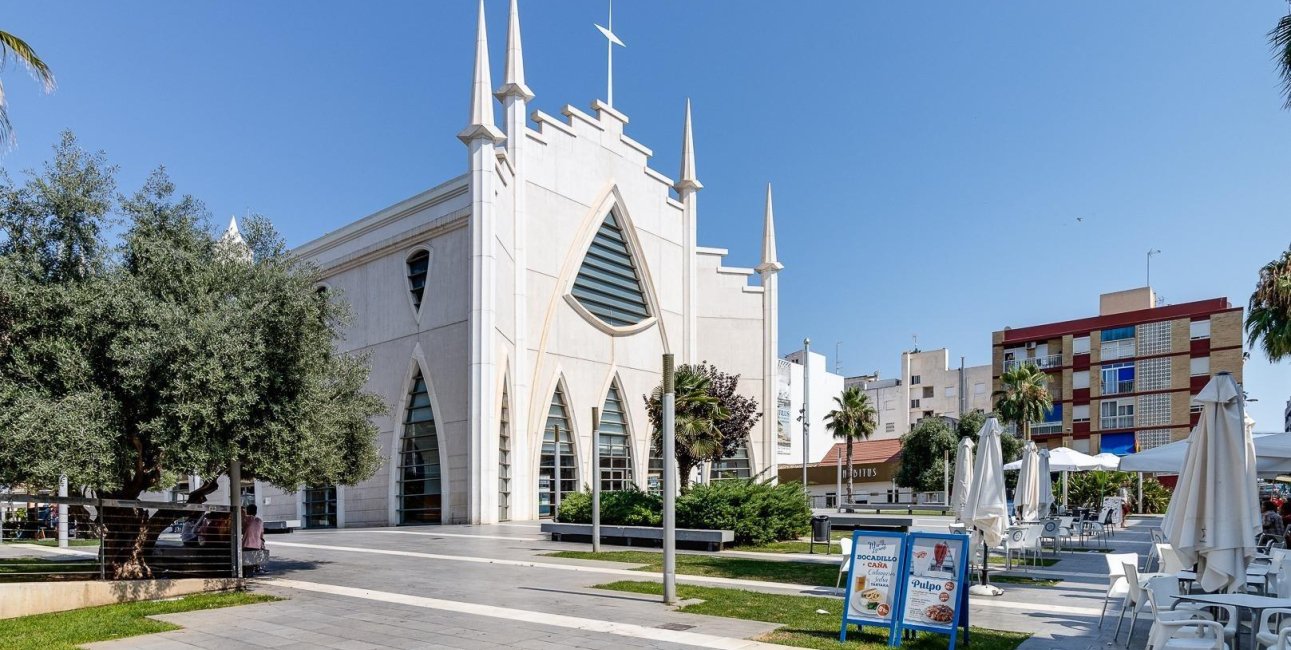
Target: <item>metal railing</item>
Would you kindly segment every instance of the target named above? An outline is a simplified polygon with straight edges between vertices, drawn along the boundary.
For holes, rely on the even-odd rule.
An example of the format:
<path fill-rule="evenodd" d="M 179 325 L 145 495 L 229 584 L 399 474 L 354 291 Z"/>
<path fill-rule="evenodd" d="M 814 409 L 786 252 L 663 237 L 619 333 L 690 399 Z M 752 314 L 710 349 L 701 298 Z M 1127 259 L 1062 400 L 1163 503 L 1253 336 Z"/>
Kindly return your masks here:
<path fill-rule="evenodd" d="M 1039 356 L 1031 358 L 1013 359 L 1004 361 L 1003 370 L 1008 371 L 1019 367 L 1028 364 L 1034 365 L 1041 370 L 1056 368 L 1063 366 L 1061 354 L 1048 354 L 1050 355 Z"/>
<path fill-rule="evenodd" d="M 1101 390 L 1102 394 L 1107 395 L 1129 393 L 1134 391 L 1135 380 L 1119 380 L 1117 381 L 1103 381 L 1101 384 Z"/>
<path fill-rule="evenodd" d="M 1048 434 L 1061 433 L 1063 429 L 1063 423 L 1060 421 L 1056 422 L 1034 422 L 1030 424 L 1030 431 L 1032 435 L 1043 435 Z"/>
<path fill-rule="evenodd" d="M 1100 360 L 1106 360 L 1131 357 L 1135 355 L 1135 339 L 1122 339 L 1103 343 L 1100 350 Z"/>
<path fill-rule="evenodd" d="M 1117 416 L 1104 416 L 1100 418 L 1100 428 L 1105 430 L 1108 429 L 1115 429 L 1132 428 L 1134 425 L 1134 415 L 1119 415 Z"/>
<path fill-rule="evenodd" d="M 157 501 L 106 499 L 0 492 L 0 582 L 139 579 L 156 578 L 238 578 L 238 566 L 251 551 L 235 552 L 242 544 L 241 530 L 231 530 L 231 508 L 226 505 L 177 503 Z"/>

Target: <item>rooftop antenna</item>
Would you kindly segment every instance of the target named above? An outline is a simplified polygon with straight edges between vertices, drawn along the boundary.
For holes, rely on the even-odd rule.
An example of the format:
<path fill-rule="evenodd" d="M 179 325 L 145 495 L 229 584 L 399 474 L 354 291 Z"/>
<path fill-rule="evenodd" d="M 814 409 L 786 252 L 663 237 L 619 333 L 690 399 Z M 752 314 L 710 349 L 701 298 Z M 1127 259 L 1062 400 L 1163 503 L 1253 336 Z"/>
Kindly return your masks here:
<path fill-rule="evenodd" d="M 607 20 L 607 26 L 603 27 L 596 23 L 595 26 L 607 40 L 607 93 L 606 102 L 607 106 L 613 107 L 613 48 L 616 44 L 621 47 L 627 47 L 612 31 L 612 0 L 609 0 L 609 12 Z"/>
<path fill-rule="evenodd" d="M 841 375 L 841 363 L 840 348 L 843 342 L 839 341 L 836 341 L 835 368 L 835 374 Z"/>

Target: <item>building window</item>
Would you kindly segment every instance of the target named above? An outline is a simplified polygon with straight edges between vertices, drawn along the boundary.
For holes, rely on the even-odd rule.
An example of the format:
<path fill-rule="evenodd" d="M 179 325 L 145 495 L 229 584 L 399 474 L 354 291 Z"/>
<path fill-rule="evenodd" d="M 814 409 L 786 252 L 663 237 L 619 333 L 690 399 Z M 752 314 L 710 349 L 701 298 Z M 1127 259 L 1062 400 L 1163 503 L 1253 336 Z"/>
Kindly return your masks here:
<path fill-rule="evenodd" d="M 922 398 L 935 398 L 935 391 L 934 387 L 930 386 L 923 387 Z"/>
<path fill-rule="evenodd" d="M 912 375 L 910 381 L 911 385 L 917 385 L 921 383 L 921 375 Z"/>
<path fill-rule="evenodd" d="M 499 498 L 498 502 L 499 512 L 499 521 L 510 521 L 511 480 L 511 434 L 510 429 L 508 389 L 504 383 L 501 399 L 501 407 L 499 421 L 499 454 L 498 458 L 499 482 Z"/>
<path fill-rule="evenodd" d="M 1102 365 L 1101 372 L 1101 393 L 1106 394 L 1117 394 L 1133 392 L 1134 386 L 1135 367 L 1133 361 Z"/>
<path fill-rule="evenodd" d="M 1210 359 L 1207 355 L 1206 357 L 1195 357 L 1190 359 L 1190 375 L 1195 376 L 1210 375 Z"/>
<path fill-rule="evenodd" d="M 1120 400 L 1102 400 L 1100 404 L 1100 429 L 1122 429 L 1134 427 L 1135 399 L 1122 399 Z"/>
<path fill-rule="evenodd" d="M 1208 318 L 1203 320 L 1191 321 L 1189 327 L 1191 340 L 1206 339 L 1210 338 L 1211 334 L 1211 320 Z"/>
<path fill-rule="evenodd" d="M 407 259 L 407 276 L 414 309 L 419 311 L 424 295 L 425 286 L 428 274 L 429 252 L 424 250 L 419 250 Z"/>
<path fill-rule="evenodd" d="M 982 395 L 986 393 L 986 384 L 982 382 L 974 383 L 974 395 Z"/>
<path fill-rule="evenodd" d="M 400 460 L 399 520 L 401 524 L 440 523 L 442 511 L 441 472 L 436 424 L 425 380 L 419 370 L 414 378 L 408 396 L 408 402 L 405 413 Z"/>
<path fill-rule="evenodd" d="M 628 490 L 633 484 L 633 470 L 630 444 L 625 415 L 617 386 L 612 384 L 606 397 L 600 416 L 600 427 L 598 447 L 600 456 L 601 490 Z"/>
<path fill-rule="evenodd" d="M 1105 343 L 1109 341 L 1131 339 L 1135 337 L 1135 326 L 1128 326 L 1126 327 L 1113 328 L 1102 330 L 1100 340 Z"/>
<path fill-rule="evenodd" d="M 575 279 L 572 294 L 585 309 L 610 326 L 619 327 L 634 325 L 649 317 L 649 312 L 632 251 L 614 212 L 609 212 L 595 235 Z"/>
<path fill-rule="evenodd" d="M 177 482 L 170 490 L 171 502 L 178 503 L 183 503 L 187 502 L 189 494 L 191 490 L 189 480 L 186 478 Z"/>
<path fill-rule="evenodd" d="M 558 483 L 561 497 L 577 491 L 577 461 L 563 392 L 558 385 L 553 394 L 544 431 L 539 470 L 538 483 L 539 517 L 554 517 L 556 504 L 555 493 Z M 559 481 L 556 480 L 556 467 L 559 461 Z"/>
<path fill-rule="evenodd" d="M 654 445 L 656 441 L 652 440 L 650 447 L 648 467 L 646 480 L 647 484 L 647 491 L 652 494 L 658 495 L 662 493 L 663 468 L 662 451 Z"/>
<path fill-rule="evenodd" d="M 1090 374 L 1088 370 L 1083 371 L 1074 371 L 1072 374 L 1072 385 L 1073 389 L 1089 389 Z"/>
<path fill-rule="evenodd" d="M 303 524 L 306 529 L 333 528 L 337 527 L 337 490 L 335 485 L 314 485 L 305 488 L 302 495 L 303 515 Z"/>
<path fill-rule="evenodd" d="M 1090 408 L 1088 404 L 1084 404 L 1082 405 L 1074 405 L 1072 408 L 1072 422 L 1089 422 L 1090 418 Z"/>
<path fill-rule="evenodd" d="M 918 399 L 912 399 L 911 401 L 910 408 L 912 409 L 916 409 L 920 407 L 920 400 Z"/>
<path fill-rule="evenodd" d="M 890 422 L 885 424 L 885 431 L 888 433 L 895 433 L 895 423 Z"/>
<path fill-rule="evenodd" d="M 1087 335 L 1073 338 L 1073 354 L 1090 354 L 1090 337 Z"/>
<path fill-rule="evenodd" d="M 887 411 L 894 409 L 894 404 L 893 400 L 885 400 L 883 403 L 883 410 Z"/>
<path fill-rule="evenodd" d="M 747 437 L 741 440 L 733 452 L 729 455 L 716 462 L 711 464 L 711 480 L 744 479 L 751 479 L 751 464 L 748 451 L 748 441 Z"/>
<path fill-rule="evenodd" d="M 1190 414 L 1199 414 L 1203 412 L 1203 405 L 1198 403 L 1194 403 L 1190 405 Z"/>

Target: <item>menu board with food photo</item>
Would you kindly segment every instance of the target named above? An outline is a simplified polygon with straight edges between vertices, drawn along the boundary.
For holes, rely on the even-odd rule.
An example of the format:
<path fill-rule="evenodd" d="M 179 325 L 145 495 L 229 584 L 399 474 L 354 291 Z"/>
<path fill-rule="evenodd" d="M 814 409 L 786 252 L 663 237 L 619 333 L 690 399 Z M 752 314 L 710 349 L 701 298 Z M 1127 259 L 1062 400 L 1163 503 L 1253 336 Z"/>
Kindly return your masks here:
<path fill-rule="evenodd" d="M 957 620 L 957 609 L 961 605 L 963 596 L 967 547 L 967 537 L 959 535 L 912 534 L 909 541 L 909 563 L 905 578 L 905 592 L 902 607 L 902 626 L 953 633 Z"/>
<path fill-rule="evenodd" d="M 904 535 L 900 534 L 855 531 L 853 535 L 853 545 L 844 612 L 844 620 L 840 636 L 844 641 L 848 623 L 876 625 L 886 627 L 891 627 L 900 595 L 898 581 L 899 571 L 904 545 Z"/>

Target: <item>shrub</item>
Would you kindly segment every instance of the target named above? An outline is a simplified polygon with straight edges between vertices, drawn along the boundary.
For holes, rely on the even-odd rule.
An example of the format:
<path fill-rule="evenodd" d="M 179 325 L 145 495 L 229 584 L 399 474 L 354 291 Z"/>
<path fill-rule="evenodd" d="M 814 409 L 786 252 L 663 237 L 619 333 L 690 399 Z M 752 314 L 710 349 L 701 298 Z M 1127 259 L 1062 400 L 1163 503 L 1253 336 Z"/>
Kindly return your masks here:
<path fill-rule="evenodd" d="M 577 492 L 563 495 L 558 509 L 555 516 L 556 521 L 564 523 L 591 523 L 591 495 L 587 492 Z"/>
<path fill-rule="evenodd" d="M 660 497 L 643 492 L 634 487 L 626 490 L 616 491 L 605 491 L 601 493 L 601 523 L 607 525 L 646 526 L 661 526 L 662 501 Z M 556 517 L 557 521 L 567 523 L 592 523 L 592 497 L 589 491 L 563 495 Z"/>
<path fill-rule="evenodd" d="M 797 538 L 809 532 L 812 514 L 801 486 L 796 483 L 773 484 L 750 481 L 727 480 L 693 487 L 690 492 L 677 499 L 677 524 L 679 528 L 734 529 L 736 545 L 760 545 L 776 541 Z"/>

